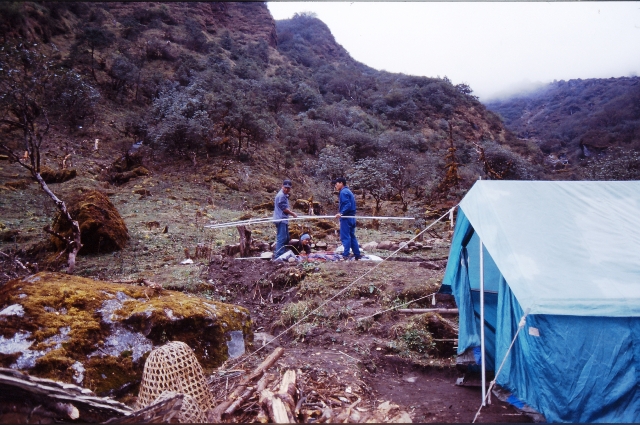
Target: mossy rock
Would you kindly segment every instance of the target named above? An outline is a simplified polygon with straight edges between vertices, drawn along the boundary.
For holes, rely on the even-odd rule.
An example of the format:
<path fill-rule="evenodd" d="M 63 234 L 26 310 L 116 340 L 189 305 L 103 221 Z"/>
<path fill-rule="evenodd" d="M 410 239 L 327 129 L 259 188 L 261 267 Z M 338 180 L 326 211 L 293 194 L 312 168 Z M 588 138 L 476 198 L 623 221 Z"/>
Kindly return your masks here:
<path fill-rule="evenodd" d="M 82 247 L 78 254 L 105 253 L 123 249 L 129 239 L 128 230 L 126 225 L 118 212 L 107 196 L 98 191 L 94 190 L 72 196 L 67 202 L 67 208 L 72 217 L 77 220 L 80 227 Z M 71 225 L 58 214 L 54 223 L 53 230 L 68 237 L 71 233 Z M 55 237 L 51 237 L 51 241 L 58 251 L 64 249 L 63 242 Z"/>
<path fill-rule="evenodd" d="M 40 171 L 40 175 L 47 184 L 56 183 L 60 183 L 68 181 L 76 177 L 78 172 L 74 169 L 53 170 L 52 168 L 46 166 L 42 166 Z"/>
<path fill-rule="evenodd" d="M 318 220 L 313 222 L 313 226 L 317 229 L 326 230 L 324 231 L 339 229 L 339 223 L 334 221 L 324 220 Z"/>
<path fill-rule="evenodd" d="M 5 183 L 4 185 L 9 188 L 15 190 L 23 190 L 27 188 L 32 182 L 33 181 L 26 180 L 22 180 L 10 181 Z"/>
<path fill-rule="evenodd" d="M 238 182 L 235 178 L 229 177 L 225 177 L 218 180 L 218 181 L 226 186 L 230 189 L 236 191 L 240 190 L 240 186 Z"/>
<path fill-rule="evenodd" d="M 270 201 L 263 203 L 252 207 L 252 210 L 257 211 L 262 210 L 266 210 L 273 211 L 274 207 L 274 201 Z"/>
<path fill-rule="evenodd" d="M 145 360 L 151 350 L 170 341 L 183 341 L 192 348 L 201 365 L 208 370 L 217 367 L 229 358 L 230 346 L 238 347 L 240 337 L 245 347 L 252 343 L 251 322 L 248 311 L 242 307 L 205 300 L 178 292 L 166 290 L 154 293 L 147 287 L 110 283 L 57 273 L 42 272 L 25 278 L 11 281 L 0 288 L 0 365 L 25 371 L 33 375 L 82 385 L 101 395 L 123 396 L 135 390 L 140 382 Z"/>
<path fill-rule="evenodd" d="M 14 229 L 4 231 L 0 232 L 0 241 L 5 242 L 16 242 L 21 239 L 20 238 L 20 234 L 21 234 L 20 230 Z"/>
<path fill-rule="evenodd" d="M 323 209 L 321 204 L 319 202 L 306 200 L 302 199 L 298 199 L 293 203 L 293 208 L 295 208 L 304 211 L 308 211 L 310 203 L 312 204 L 315 214 L 317 214 L 321 213 Z"/>
<path fill-rule="evenodd" d="M 122 173 L 133 170 L 137 168 L 142 166 L 143 157 L 141 153 L 137 152 L 138 153 L 124 155 L 114 161 L 110 168 L 116 173 Z"/>
<path fill-rule="evenodd" d="M 119 172 L 112 175 L 109 179 L 114 183 L 119 185 L 126 183 L 132 179 L 142 176 L 146 176 L 150 174 L 148 169 L 142 166 L 139 166 L 129 171 Z"/>

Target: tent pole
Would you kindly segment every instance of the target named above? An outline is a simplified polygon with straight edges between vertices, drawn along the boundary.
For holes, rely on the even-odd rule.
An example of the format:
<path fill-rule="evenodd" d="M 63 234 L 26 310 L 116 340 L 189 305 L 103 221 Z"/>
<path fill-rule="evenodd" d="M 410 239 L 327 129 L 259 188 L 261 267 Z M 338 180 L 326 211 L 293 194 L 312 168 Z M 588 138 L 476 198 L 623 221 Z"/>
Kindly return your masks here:
<path fill-rule="evenodd" d="M 480 242 L 479 262 L 480 266 L 480 328 L 481 344 L 481 368 L 482 390 L 482 406 L 485 406 L 486 392 L 486 372 L 485 349 L 485 339 L 484 296 L 484 267 L 483 244 L 481 239 Z"/>

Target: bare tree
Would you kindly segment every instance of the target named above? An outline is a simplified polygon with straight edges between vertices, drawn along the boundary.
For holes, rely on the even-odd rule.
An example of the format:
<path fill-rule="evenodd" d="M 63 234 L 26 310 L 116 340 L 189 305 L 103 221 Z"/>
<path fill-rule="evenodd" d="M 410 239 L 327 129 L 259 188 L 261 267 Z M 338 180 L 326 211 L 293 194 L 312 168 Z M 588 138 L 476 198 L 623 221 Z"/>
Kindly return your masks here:
<path fill-rule="evenodd" d="M 378 215 L 381 209 L 383 201 L 388 200 L 393 193 L 393 189 L 390 183 L 390 179 L 389 174 L 392 169 L 392 165 L 386 159 L 380 158 L 366 158 L 357 161 L 354 166 L 354 170 L 352 177 L 354 187 L 366 191 L 370 193 L 375 200 L 375 206 L 374 215 Z"/>
<path fill-rule="evenodd" d="M 431 195 L 432 201 L 439 199 L 445 199 L 449 194 L 451 189 L 459 186 L 461 179 L 458 170 L 460 164 L 458 161 L 456 154 L 456 148 L 454 145 L 451 122 L 448 123 L 449 137 L 449 147 L 445 156 L 445 166 L 446 174 L 439 184 L 434 190 Z"/>
<path fill-rule="evenodd" d="M 0 151 L 7 154 L 11 162 L 16 163 L 28 170 L 44 191 L 54 202 L 63 217 L 71 224 L 72 232 L 70 236 L 64 236 L 54 232 L 47 226 L 44 230 L 65 241 L 66 247 L 64 252 L 68 252 L 68 263 L 67 272 L 72 273 L 75 267 L 76 256 L 82 246 L 79 223 L 71 217 L 64 202 L 52 192 L 40 174 L 42 158 L 42 147 L 50 127 L 47 105 L 56 79 L 60 77 L 60 72 L 56 73 L 54 63 L 44 54 L 37 50 L 37 45 L 23 42 L 16 45 L 4 45 L 0 49 L 0 129 L 6 136 L 0 140 Z"/>

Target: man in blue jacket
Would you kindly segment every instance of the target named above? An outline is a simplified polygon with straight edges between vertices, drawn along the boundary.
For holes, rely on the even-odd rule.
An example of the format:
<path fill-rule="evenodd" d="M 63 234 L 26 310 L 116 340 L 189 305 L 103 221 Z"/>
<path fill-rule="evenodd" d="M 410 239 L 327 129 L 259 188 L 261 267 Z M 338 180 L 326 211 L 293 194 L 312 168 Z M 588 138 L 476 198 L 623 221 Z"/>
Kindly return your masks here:
<path fill-rule="evenodd" d="M 340 177 L 331 182 L 335 184 L 335 188 L 339 193 L 339 213 L 334 216 L 340 220 L 340 238 L 344 248 L 343 254 L 343 258 L 347 259 L 351 249 L 357 261 L 361 258 L 358 242 L 355 235 L 356 223 L 356 218 L 342 218 L 342 216 L 356 216 L 356 204 L 355 197 L 346 184 L 346 178 Z"/>
<path fill-rule="evenodd" d="M 277 232 L 275 252 L 273 257 L 274 259 L 286 252 L 285 245 L 288 244 L 290 238 L 287 218 L 290 216 L 297 217 L 297 214 L 290 209 L 289 202 L 289 195 L 292 185 L 291 180 L 283 180 L 282 188 L 277 194 L 274 201 L 274 209 L 273 220 L 280 220 L 275 222 Z"/>

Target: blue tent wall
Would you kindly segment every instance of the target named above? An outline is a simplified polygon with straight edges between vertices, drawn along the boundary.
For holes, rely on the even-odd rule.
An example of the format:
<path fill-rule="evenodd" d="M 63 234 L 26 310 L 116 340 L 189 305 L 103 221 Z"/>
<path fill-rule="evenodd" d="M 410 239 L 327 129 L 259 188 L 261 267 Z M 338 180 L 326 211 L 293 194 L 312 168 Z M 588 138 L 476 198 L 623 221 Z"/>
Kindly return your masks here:
<path fill-rule="evenodd" d="M 526 325 L 517 338 L 497 379 L 497 383 L 510 391 L 515 396 L 543 414 L 548 422 L 631 423 L 640 421 L 640 394 L 638 390 L 638 375 L 640 336 L 640 318 L 587 317 L 552 315 L 529 315 L 526 319 Z M 524 313 L 504 279 L 500 286 L 497 316 L 496 345 L 497 369 L 504 358 Z M 541 336 L 529 335 L 528 328 L 536 328 Z"/>
<path fill-rule="evenodd" d="M 512 392 L 518 398 L 542 413 L 549 422 L 640 422 L 640 318 L 628 317 L 599 317 L 537 314 L 527 316 L 525 327 L 520 332 L 497 380 L 498 384 Z M 460 312 L 458 355 L 470 347 L 480 346 L 478 287 L 478 271 L 479 243 L 472 227 L 460 208 L 441 292 L 453 292 Z M 485 288 L 495 289 L 495 293 L 485 294 L 486 319 L 485 338 L 488 371 L 498 369 L 512 341 L 524 312 L 515 296 L 489 254 L 485 250 Z M 536 329 L 541 336 L 530 335 L 531 328 Z"/>

